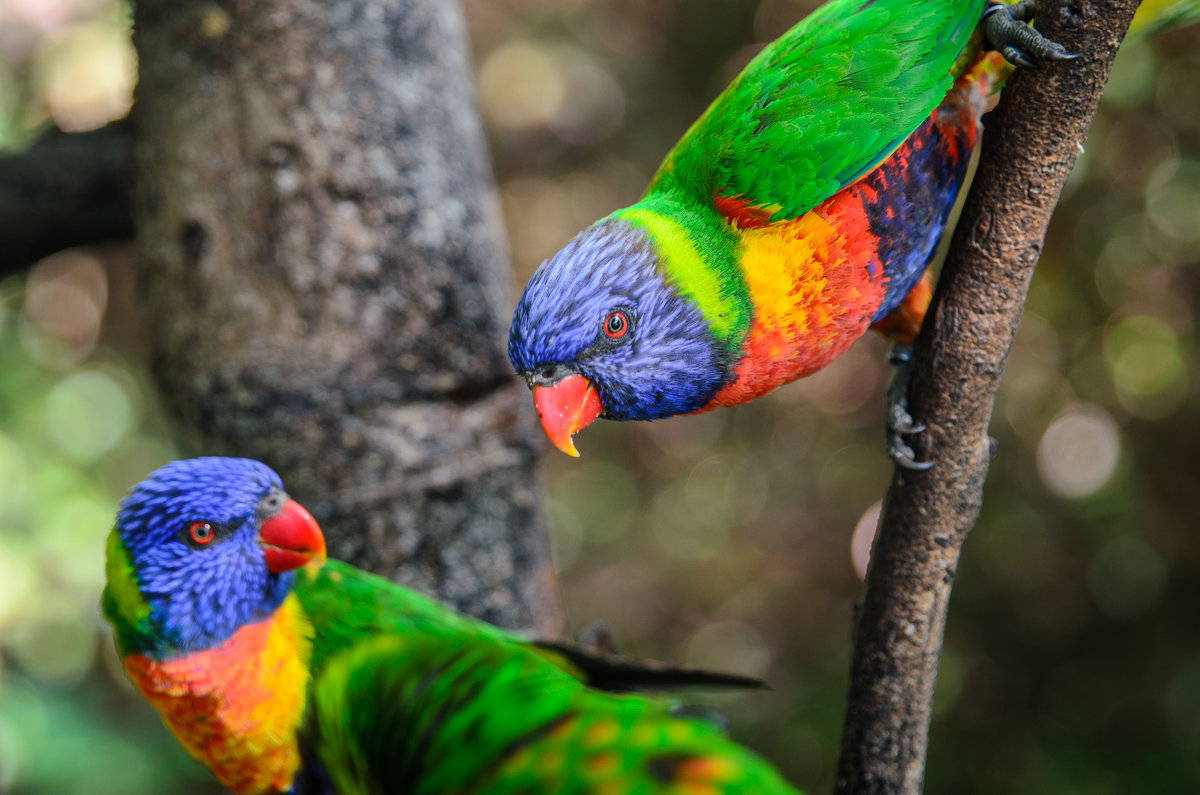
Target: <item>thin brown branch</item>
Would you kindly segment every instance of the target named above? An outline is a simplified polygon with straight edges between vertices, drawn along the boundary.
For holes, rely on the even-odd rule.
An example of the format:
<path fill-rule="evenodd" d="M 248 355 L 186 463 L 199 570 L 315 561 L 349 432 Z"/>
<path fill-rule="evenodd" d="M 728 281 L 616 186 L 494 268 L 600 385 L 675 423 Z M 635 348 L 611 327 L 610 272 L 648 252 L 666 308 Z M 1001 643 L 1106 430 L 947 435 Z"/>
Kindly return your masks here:
<path fill-rule="evenodd" d="M 1049 218 L 1084 141 L 1118 47 L 1138 4 L 1137 0 L 1059 0 L 1039 12 L 1039 27 L 1051 38 L 1084 55 L 1079 59 L 1017 74 L 1005 90 L 999 108 L 989 116 L 978 172 L 952 242 L 949 257 L 915 351 L 911 403 L 913 414 L 929 428 L 918 440 L 918 453 L 937 462 L 927 473 L 897 470 L 885 501 L 855 632 L 848 701 L 836 788 L 837 793 L 919 793 L 922 787 L 932 699 L 951 589 L 963 541 L 978 517 L 991 453 L 987 430 L 1000 378 L 1017 329 L 1031 276 L 1040 254 Z"/>

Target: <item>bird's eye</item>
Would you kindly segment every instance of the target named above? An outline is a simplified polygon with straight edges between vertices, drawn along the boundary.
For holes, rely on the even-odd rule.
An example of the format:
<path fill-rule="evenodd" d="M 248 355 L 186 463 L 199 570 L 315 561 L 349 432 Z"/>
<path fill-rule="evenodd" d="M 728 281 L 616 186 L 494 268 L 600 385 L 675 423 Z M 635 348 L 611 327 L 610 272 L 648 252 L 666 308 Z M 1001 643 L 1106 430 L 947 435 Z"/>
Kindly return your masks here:
<path fill-rule="evenodd" d="M 624 312 L 618 310 L 610 312 L 604 320 L 603 329 L 606 336 L 611 339 L 619 339 L 623 337 L 628 333 L 630 326 L 629 320 Z"/>
<path fill-rule="evenodd" d="M 203 521 L 196 521 L 187 526 L 188 537 L 194 545 L 204 546 L 212 542 L 215 537 L 215 529 L 212 523 Z"/>

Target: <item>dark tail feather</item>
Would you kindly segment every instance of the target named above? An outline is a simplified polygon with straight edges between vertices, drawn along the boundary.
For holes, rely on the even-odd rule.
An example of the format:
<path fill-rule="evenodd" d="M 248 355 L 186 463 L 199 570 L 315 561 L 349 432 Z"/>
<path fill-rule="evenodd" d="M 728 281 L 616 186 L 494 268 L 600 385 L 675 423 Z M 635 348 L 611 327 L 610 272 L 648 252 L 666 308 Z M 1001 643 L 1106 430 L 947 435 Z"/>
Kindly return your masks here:
<path fill-rule="evenodd" d="M 597 655 L 565 643 L 536 641 L 533 645 L 562 658 L 584 674 L 583 679 L 589 686 L 609 692 L 656 691 L 671 691 L 683 689 L 721 689 L 752 690 L 771 689 L 764 681 L 753 677 L 669 665 L 655 661 L 637 661 L 622 657 L 607 655 Z"/>

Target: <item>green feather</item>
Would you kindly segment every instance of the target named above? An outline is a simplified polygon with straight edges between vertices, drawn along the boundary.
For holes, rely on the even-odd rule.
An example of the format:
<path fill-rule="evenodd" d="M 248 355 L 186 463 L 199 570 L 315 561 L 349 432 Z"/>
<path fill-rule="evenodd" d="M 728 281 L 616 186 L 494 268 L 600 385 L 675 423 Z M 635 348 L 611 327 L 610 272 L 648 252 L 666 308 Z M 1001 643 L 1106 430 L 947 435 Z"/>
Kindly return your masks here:
<path fill-rule="evenodd" d="M 134 568 L 115 528 L 109 534 L 106 547 L 106 574 L 107 582 L 101 597 L 102 612 L 114 629 L 114 638 L 121 656 L 134 652 L 145 651 L 148 647 L 147 638 L 152 634 L 149 627 L 150 609 L 139 589 Z"/>
<path fill-rule="evenodd" d="M 442 638 L 466 635 L 488 637 L 524 643 L 523 638 L 494 626 L 460 615 L 416 591 L 399 587 L 387 580 L 363 571 L 343 562 L 330 559 L 319 571 L 300 571 L 293 591 L 315 630 L 311 664 L 315 670 L 320 671 L 332 656 L 351 648 L 363 640 L 383 632 L 418 632 Z"/>
<path fill-rule="evenodd" d="M 763 760 L 726 739 L 709 723 L 670 716 L 668 705 L 636 697 L 619 697 L 591 691 L 526 648 L 516 648 L 495 639 L 458 645 L 421 634 L 375 638 L 332 660 L 313 690 L 309 743 L 317 750 L 337 792 L 350 795 L 396 792 L 422 793 L 588 793 L 602 791 L 630 793 L 669 792 L 681 760 L 716 760 L 722 771 L 713 792 L 795 793 Z"/>
<path fill-rule="evenodd" d="M 735 232 L 714 212 L 691 208 L 660 195 L 650 195 L 631 207 L 617 211 L 610 216 L 644 230 L 655 243 L 663 276 L 700 309 L 717 339 L 732 345 L 740 343 L 753 318 L 753 307 L 744 284 L 743 274 L 737 263 Z"/>
<path fill-rule="evenodd" d="M 771 221 L 799 216 L 879 164 L 930 115 L 950 88 L 956 64 L 978 22 L 985 1 L 912 3 L 907 0 L 832 0 L 762 51 L 716 100 L 665 159 L 648 193 L 665 193 L 682 202 L 708 206 L 715 195 L 741 196 L 754 206 L 772 208 Z"/>

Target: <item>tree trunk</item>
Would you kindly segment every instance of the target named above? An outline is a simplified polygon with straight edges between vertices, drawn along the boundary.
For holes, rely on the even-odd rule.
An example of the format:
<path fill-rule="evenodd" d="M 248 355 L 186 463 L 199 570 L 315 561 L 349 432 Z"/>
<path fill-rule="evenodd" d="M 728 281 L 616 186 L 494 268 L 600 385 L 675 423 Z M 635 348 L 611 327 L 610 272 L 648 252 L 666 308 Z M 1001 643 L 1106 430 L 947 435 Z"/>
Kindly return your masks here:
<path fill-rule="evenodd" d="M 864 600 L 856 622 L 849 694 L 836 786 L 837 793 L 919 793 L 922 787 L 932 701 L 951 587 L 963 541 L 978 516 L 991 452 L 987 431 L 998 383 L 1018 326 L 1027 290 L 1053 209 L 1085 139 L 1115 54 L 1138 4 L 1137 0 L 1065 0 L 1041 5 L 1037 26 L 1050 38 L 1083 55 L 1080 59 L 1020 72 L 1010 82 L 996 111 L 989 115 L 978 171 L 953 238 L 950 252 L 914 353 L 914 375 L 910 392 L 912 414 L 928 427 L 915 444 L 919 456 L 937 462 L 926 473 L 896 469 L 871 555 Z"/>
<path fill-rule="evenodd" d="M 460 7 L 446 0 L 137 0 L 134 27 L 140 67 L 135 114 L 134 207 L 141 274 L 158 375 L 193 453 L 242 455 L 261 459 L 279 471 L 291 493 L 312 510 L 327 531 L 330 554 L 432 594 L 463 610 L 507 627 L 554 632 L 558 623 L 557 597 L 535 480 L 534 424 L 524 386 L 512 374 L 502 348 L 509 306 L 506 247 L 476 105 Z"/>

